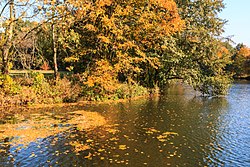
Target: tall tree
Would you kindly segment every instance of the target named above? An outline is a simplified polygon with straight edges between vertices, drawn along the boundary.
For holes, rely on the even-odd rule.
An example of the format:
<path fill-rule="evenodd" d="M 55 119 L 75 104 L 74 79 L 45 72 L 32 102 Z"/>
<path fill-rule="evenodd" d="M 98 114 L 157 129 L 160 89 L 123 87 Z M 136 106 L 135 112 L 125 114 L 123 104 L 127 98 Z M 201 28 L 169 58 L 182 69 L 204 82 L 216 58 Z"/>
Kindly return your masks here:
<path fill-rule="evenodd" d="M 1 35 L 1 45 L 2 68 L 1 70 L 3 74 L 8 74 L 8 69 L 9 57 L 10 51 L 12 44 L 13 37 L 14 19 L 15 21 L 14 14 L 14 0 L 10 0 L 8 1 L 7 1 L 5 5 L 4 5 L 1 13 L 1 17 L 6 7 L 9 6 L 9 19 L 7 20 L 6 21 L 7 26 L 4 33 L 2 34 Z"/>
<path fill-rule="evenodd" d="M 73 1 L 70 0 L 66 1 L 66 6 L 58 8 L 58 12 L 63 14 L 68 13 L 67 17 L 62 17 L 61 21 L 65 23 L 60 26 L 64 36 L 59 40 L 64 42 L 64 47 L 70 50 L 72 54 L 66 60 L 80 61 L 82 66 L 81 67 L 84 71 L 88 71 L 90 76 L 97 74 L 90 71 L 88 67 L 96 68 L 102 60 L 106 65 L 109 64 L 114 71 L 116 78 L 118 77 L 118 74 L 123 75 L 126 81 L 130 83 L 136 79 L 135 74 L 142 72 L 145 67 L 159 68 L 160 64 L 157 55 L 162 51 L 161 47 L 164 43 L 165 37 L 173 35 L 176 32 L 181 30 L 183 26 L 183 21 L 180 19 L 176 5 L 173 0 L 144 0 L 140 1 L 132 0 L 125 1 L 117 0 L 101 0 Z"/>
<path fill-rule="evenodd" d="M 223 27 L 226 21 L 219 18 L 218 14 L 224 7 L 223 0 L 175 0 L 180 10 L 179 12 L 186 25 L 184 31 L 178 33 L 172 42 L 176 47 L 177 49 L 165 53 L 166 58 L 170 57 L 169 59 L 174 61 L 167 61 L 164 68 L 165 73 L 167 73 L 168 78 L 181 78 L 196 89 L 205 94 L 213 95 L 224 94 L 226 93 L 230 83 L 230 75 L 225 70 L 226 66 L 230 63 L 229 55 L 225 54 L 222 58 L 217 55 L 221 49 L 221 35 L 223 31 Z"/>

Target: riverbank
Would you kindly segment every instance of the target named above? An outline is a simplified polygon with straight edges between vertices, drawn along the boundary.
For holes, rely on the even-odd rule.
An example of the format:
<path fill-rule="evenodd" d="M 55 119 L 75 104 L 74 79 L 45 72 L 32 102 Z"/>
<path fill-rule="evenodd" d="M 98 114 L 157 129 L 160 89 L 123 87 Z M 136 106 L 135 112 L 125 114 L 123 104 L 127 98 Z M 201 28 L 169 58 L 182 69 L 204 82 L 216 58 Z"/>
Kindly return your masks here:
<path fill-rule="evenodd" d="M 116 101 L 118 102 L 131 99 L 139 98 L 143 96 L 147 96 L 159 93 L 159 88 L 149 89 L 144 87 L 137 84 L 117 83 L 115 87 L 110 90 L 106 90 L 100 86 L 97 85 L 93 87 L 84 84 L 84 80 L 78 75 L 69 77 L 65 77 L 55 81 L 52 79 L 46 79 L 43 74 L 39 73 L 31 73 L 28 78 L 22 77 L 17 78 L 13 78 L 7 75 L 3 76 L 4 75 L 0 76 L 0 107 L 15 106 L 22 106 L 26 107 L 43 106 L 41 107 L 56 105 L 54 104 L 62 105 L 60 104 L 79 105 L 86 104 L 94 102 L 95 103 L 112 103 Z"/>
<path fill-rule="evenodd" d="M 239 80 L 246 80 L 250 81 L 250 75 L 246 75 L 248 76 L 238 76 L 234 77 L 234 79 Z"/>
<path fill-rule="evenodd" d="M 19 108 L 35 109 L 46 108 L 51 108 L 62 107 L 79 106 L 83 106 L 95 104 L 94 105 L 110 104 L 121 103 L 125 103 L 127 102 L 136 100 L 144 98 L 150 98 L 157 97 L 161 94 L 156 93 L 158 94 L 153 94 L 141 96 L 133 97 L 134 98 L 120 99 L 114 100 L 96 101 L 81 101 L 69 103 L 57 103 L 45 104 L 41 104 L 23 105 L 8 105 L 0 106 L 0 111 L 2 107 L 3 108 L 10 107 Z"/>

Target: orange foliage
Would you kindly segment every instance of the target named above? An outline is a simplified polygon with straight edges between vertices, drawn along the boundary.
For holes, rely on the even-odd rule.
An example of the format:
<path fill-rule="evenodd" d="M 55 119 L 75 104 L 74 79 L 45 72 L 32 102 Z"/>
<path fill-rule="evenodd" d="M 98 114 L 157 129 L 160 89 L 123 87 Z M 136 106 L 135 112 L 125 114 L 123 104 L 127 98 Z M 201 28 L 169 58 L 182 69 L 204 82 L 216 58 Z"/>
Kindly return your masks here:
<path fill-rule="evenodd" d="M 221 47 L 220 48 L 220 49 L 217 54 L 218 57 L 221 58 L 224 56 L 222 55 L 229 55 L 229 52 L 227 48 L 223 46 Z"/>
<path fill-rule="evenodd" d="M 97 2 L 101 7 L 106 5 L 109 6 L 112 4 L 112 0 L 98 0 Z"/>
<path fill-rule="evenodd" d="M 250 48 L 249 48 L 245 46 L 243 46 L 238 52 L 238 54 L 243 56 L 247 58 L 250 58 Z"/>
<path fill-rule="evenodd" d="M 183 29 L 184 25 L 184 21 L 182 20 L 181 19 L 178 13 L 178 9 L 176 3 L 172 0 L 151 0 L 151 2 L 155 2 L 156 1 L 157 3 L 168 11 L 169 11 L 168 15 L 164 16 L 166 17 L 162 20 L 162 26 L 166 27 L 164 28 L 167 34 L 171 34 L 175 32 L 180 31 Z"/>
<path fill-rule="evenodd" d="M 44 62 L 42 66 L 40 68 L 43 70 L 50 70 L 50 67 L 48 63 L 46 62 Z"/>

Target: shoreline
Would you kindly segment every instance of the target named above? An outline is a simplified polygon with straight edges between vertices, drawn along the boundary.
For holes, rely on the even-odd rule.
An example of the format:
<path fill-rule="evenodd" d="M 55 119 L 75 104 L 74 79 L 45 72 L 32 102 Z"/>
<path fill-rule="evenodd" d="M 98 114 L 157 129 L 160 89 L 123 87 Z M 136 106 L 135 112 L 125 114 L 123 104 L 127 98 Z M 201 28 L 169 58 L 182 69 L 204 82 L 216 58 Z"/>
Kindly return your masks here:
<path fill-rule="evenodd" d="M 44 104 L 40 104 L 22 105 L 6 105 L 0 106 L 0 109 L 3 108 L 9 107 L 20 108 L 36 109 L 43 108 L 63 107 L 66 106 L 76 106 L 93 105 L 91 104 L 98 105 L 102 104 L 119 103 L 124 103 L 128 102 L 132 100 L 136 100 L 140 99 L 144 97 L 150 98 L 151 97 L 156 97 L 160 95 L 158 94 L 150 94 L 148 95 L 138 96 L 130 98 L 124 99 L 111 100 L 97 101 L 93 101 L 81 100 L 77 102 L 69 103 L 58 103 Z"/>

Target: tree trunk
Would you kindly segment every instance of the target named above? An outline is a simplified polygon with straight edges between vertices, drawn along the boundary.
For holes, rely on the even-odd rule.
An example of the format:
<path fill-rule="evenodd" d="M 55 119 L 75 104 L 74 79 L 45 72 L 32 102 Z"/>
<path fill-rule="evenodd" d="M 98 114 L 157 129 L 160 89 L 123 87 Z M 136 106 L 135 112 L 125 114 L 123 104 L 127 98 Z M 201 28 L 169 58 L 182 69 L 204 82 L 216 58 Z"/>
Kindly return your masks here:
<path fill-rule="evenodd" d="M 9 6 L 10 14 L 10 22 L 9 29 L 6 30 L 5 35 L 7 35 L 7 39 L 5 43 L 2 48 L 2 67 L 1 72 L 4 74 L 9 74 L 9 69 L 8 65 L 9 61 L 9 57 L 10 49 L 12 45 L 13 35 L 13 31 L 14 27 L 13 26 L 14 16 L 13 11 L 14 13 L 14 0 L 10 0 Z"/>
<path fill-rule="evenodd" d="M 2 53 L 2 69 L 1 70 L 2 74 L 9 74 L 8 62 L 9 50 L 9 46 L 3 46 Z"/>
<path fill-rule="evenodd" d="M 54 77 L 55 81 L 57 81 L 59 76 L 58 77 L 58 73 L 57 58 L 57 48 L 56 43 L 55 32 L 56 34 L 54 24 L 52 24 L 52 33 L 53 47 L 53 53 L 54 67 Z"/>

